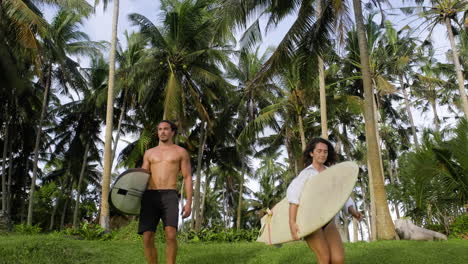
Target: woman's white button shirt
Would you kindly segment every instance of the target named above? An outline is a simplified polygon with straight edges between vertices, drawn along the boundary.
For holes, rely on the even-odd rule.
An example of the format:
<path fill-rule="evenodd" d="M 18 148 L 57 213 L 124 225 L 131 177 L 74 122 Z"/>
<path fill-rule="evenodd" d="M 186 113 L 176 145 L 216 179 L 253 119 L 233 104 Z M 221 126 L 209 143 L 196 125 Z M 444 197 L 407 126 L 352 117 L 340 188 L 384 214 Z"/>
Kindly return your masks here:
<path fill-rule="evenodd" d="M 307 181 L 308 180 L 313 177 L 319 173 L 311 164 L 300 172 L 300 174 L 295 178 L 293 180 L 290 184 L 287 189 L 287 199 L 289 203 L 295 204 L 299 204 L 300 195 L 304 186 Z M 348 215 L 349 215 L 348 208 L 351 206 L 356 207 L 352 198 L 350 197 L 347 201 L 344 207 L 345 208 L 344 212 Z"/>

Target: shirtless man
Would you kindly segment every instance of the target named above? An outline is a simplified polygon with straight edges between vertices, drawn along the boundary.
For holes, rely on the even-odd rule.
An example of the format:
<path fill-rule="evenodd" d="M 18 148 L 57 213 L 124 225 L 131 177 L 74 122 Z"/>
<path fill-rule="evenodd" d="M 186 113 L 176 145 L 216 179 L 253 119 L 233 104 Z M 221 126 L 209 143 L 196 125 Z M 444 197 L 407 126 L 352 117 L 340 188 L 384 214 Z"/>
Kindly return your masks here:
<path fill-rule="evenodd" d="M 166 240 L 166 263 L 176 263 L 177 245 L 176 235 L 178 223 L 178 198 L 176 188 L 176 182 L 179 171 L 184 177 L 185 190 L 187 197 L 187 202 L 182 210 L 182 217 L 185 218 L 191 215 L 192 193 L 192 181 L 190 159 L 187 151 L 183 148 L 173 143 L 173 137 L 176 133 L 177 127 L 172 121 L 162 120 L 158 126 L 159 145 L 146 151 L 144 155 L 142 168 L 150 171 L 151 176 L 149 180 L 147 190 L 143 193 L 138 233 L 143 234 L 144 252 L 148 263 L 152 264 L 157 263 L 157 252 L 154 245 L 155 231 L 160 219 L 163 221 Z"/>

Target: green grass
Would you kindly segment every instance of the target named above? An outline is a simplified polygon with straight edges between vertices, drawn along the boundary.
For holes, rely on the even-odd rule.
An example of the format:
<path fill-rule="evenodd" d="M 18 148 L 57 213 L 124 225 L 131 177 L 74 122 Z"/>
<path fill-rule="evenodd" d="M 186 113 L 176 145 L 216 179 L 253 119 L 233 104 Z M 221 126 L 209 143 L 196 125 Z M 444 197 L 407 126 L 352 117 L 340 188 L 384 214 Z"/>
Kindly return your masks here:
<path fill-rule="evenodd" d="M 8 236 L 0 236 L 0 264 L 23 263 L 46 263 L 50 264 L 77 263 L 145 263 L 141 243 L 126 241 L 92 241 L 78 240 L 57 235 L 36 235 L 30 236 L 10 235 Z M 409 263 L 413 264 L 440 263 L 468 263 L 468 240 L 450 240 L 442 242 L 394 241 L 386 241 L 370 243 L 346 243 L 346 263 L 380 264 L 389 263 Z M 289 243 L 280 248 L 276 248 L 257 243 L 180 243 L 177 263 L 198 264 L 247 263 L 251 264 L 260 263 L 268 264 L 291 263 L 316 263 L 314 256 L 306 246 L 304 242 Z M 160 244 L 158 248 L 160 263 L 164 263 L 164 244 Z"/>

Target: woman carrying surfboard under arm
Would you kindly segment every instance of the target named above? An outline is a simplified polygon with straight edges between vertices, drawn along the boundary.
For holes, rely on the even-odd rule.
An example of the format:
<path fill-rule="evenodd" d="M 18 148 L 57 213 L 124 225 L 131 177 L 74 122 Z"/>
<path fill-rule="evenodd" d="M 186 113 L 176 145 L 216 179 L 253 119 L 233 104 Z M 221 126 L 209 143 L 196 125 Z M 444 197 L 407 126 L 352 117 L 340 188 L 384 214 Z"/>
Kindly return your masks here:
<path fill-rule="evenodd" d="M 299 205 L 299 199 L 304 185 L 307 180 L 316 175 L 335 163 L 336 159 L 336 154 L 332 145 L 329 141 L 322 138 L 314 138 L 309 144 L 303 154 L 306 168 L 292 181 L 287 190 L 287 197 L 289 204 L 289 223 L 291 234 L 294 240 L 299 240 L 299 233 L 300 231 L 296 222 L 296 218 Z M 335 224 L 336 215 L 332 220 L 314 232 L 304 238 L 310 248 L 316 255 L 319 264 L 340 263 L 344 263 L 344 247 L 339 233 Z M 362 220 L 362 214 L 356 210 L 353 200 L 349 198 L 345 205 L 345 213 L 350 214 L 358 220 Z"/>

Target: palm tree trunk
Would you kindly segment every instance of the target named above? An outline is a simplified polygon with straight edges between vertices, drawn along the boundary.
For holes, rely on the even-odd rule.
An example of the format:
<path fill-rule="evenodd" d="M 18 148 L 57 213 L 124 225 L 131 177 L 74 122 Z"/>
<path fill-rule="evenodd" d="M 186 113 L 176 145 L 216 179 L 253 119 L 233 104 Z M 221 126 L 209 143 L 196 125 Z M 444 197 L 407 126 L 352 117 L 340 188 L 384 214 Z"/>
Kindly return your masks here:
<path fill-rule="evenodd" d="M 437 109 L 437 104 L 435 100 L 436 99 L 430 99 L 429 101 L 431 105 L 433 111 L 434 119 L 435 130 L 438 132 L 440 132 L 440 120 L 438 116 Z"/>
<path fill-rule="evenodd" d="M 449 37 L 450 42 L 453 56 L 453 60 L 454 62 L 457 75 L 458 84 L 461 100 L 462 98 L 463 110 L 466 118 L 468 119 L 468 100 L 466 92 L 464 85 L 464 80 L 459 59 L 457 48 L 455 44 L 454 37 L 452 30 L 452 28 L 449 17 L 445 17 L 445 23 Z"/>
<path fill-rule="evenodd" d="M 6 169 L 6 165 L 8 146 L 9 138 L 9 124 L 8 121 L 5 127 L 5 135 L 3 147 L 2 164 L 2 211 L 6 213 L 7 207 L 7 199 L 5 194 L 7 193 L 6 186 L 6 174 L 7 176 Z"/>
<path fill-rule="evenodd" d="M 326 102 L 325 78 L 324 69 L 324 62 L 322 57 L 318 55 L 318 61 L 319 83 L 320 104 L 321 122 L 321 130 L 322 138 L 327 139 L 328 139 L 327 115 Z M 318 16 L 319 18 L 322 14 L 322 0 L 321 0 L 317 2 L 317 10 Z"/>
<path fill-rule="evenodd" d="M 113 162 L 115 158 L 117 147 L 120 137 L 121 123 L 122 125 L 124 115 L 125 113 L 125 104 L 121 110 L 121 111 L 118 122 L 116 132 L 116 138 L 113 145 L 112 150 L 112 156 L 111 161 L 113 164 Z M 112 163 L 111 166 L 112 168 Z"/>
<path fill-rule="evenodd" d="M 353 242 L 355 242 L 359 241 L 358 236 L 358 223 L 357 219 L 353 217 L 352 219 L 353 227 Z"/>
<path fill-rule="evenodd" d="M 302 151 L 305 151 L 306 147 L 305 133 L 304 131 L 303 120 L 301 115 L 300 112 L 297 116 L 298 118 L 299 126 L 299 130 L 301 142 L 301 145 Z"/>
<path fill-rule="evenodd" d="M 399 78 L 400 84 L 403 94 L 405 103 L 405 107 L 410 121 L 413 137 L 414 142 L 416 147 L 419 148 L 419 144 L 416 132 L 416 128 L 415 126 L 413 117 L 410 106 L 408 95 L 405 88 L 403 80 L 403 78 L 400 74 Z"/>
<path fill-rule="evenodd" d="M 112 27 L 111 50 L 110 48 L 109 77 L 107 99 L 106 122 L 105 144 L 104 155 L 104 169 L 101 186 L 102 192 L 101 196 L 100 217 L 100 225 L 108 232 L 110 228 L 109 223 L 109 205 L 108 200 L 110 185 L 110 181 L 112 161 L 112 132 L 113 126 L 112 122 L 113 114 L 114 91 L 115 71 L 115 62 L 117 38 L 117 32 L 119 9 L 119 0 L 114 0 L 114 6 Z"/>
<path fill-rule="evenodd" d="M 12 175 L 13 171 L 12 171 L 14 163 L 13 160 L 12 143 L 10 140 L 9 145 L 9 166 L 8 173 L 7 190 L 6 195 L 7 193 L 7 214 L 10 218 L 11 216 L 11 209 L 12 193 L 11 189 L 12 181 Z"/>
<path fill-rule="evenodd" d="M 197 217 L 196 230 L 200 230 L 203 221 L 205 206 L 206 199 L 206 195 L 208 188 L 209 184 L 208 180 L 209 176 L 209 172 L 207 171 L 205 175 L 205 179 L 204 183 L 203 192 L 201 203 L 201 205 L 199 217 Z"/>
<path fill-rule="evenodd" d="M 240 185 L 239 190 L 238 205 L 237 209 L 237 213 L 236 218 L 237 216 L 236 222 L 236 226 L 237 230 L 240 230 L 241 221 L 242 203 L 243 190 L 244 180 L 244 164 L 242 165 L 241 174 Z"/>
<path fill-rule="evenodd" d="M 182 180 L 182 183 L 180 189 L 180 208 L 183 208 L 184 204 L 183 202 L 184 198 L 184 180 Z M 181 225 L 182 223 L 180 230 L 183 231 L 184 229 L 184 220 L 182 217 L 181 221 Z"/>
<path fill-rule="evenodd" d="M 289 131 L 286 127 L 286 135 L 284 140 L 287 153 L 288 157 L 288 161 L 290 168 L 294 173 L 294 175 L 298 175 L 298 169 L 296 165 L 296 158 L 295 158 L 292 150 L 291 141 L 290 135 L 288 133 Z"/>
<path fill-rule="evenodd" d="M 348 217 L 344 216 L 343 219 L 343 228 L 344 238 L 346 239 L 342 239 L 346 242 L 349 242 L 349 222 Z"/>
<path fill-rule="evenodd" d="M 78 221 L 78 211 L 80 204 L 81 189 L 81 185 L 83 180 L 86 167 L 87 163 L 87 159 L 89 148 L 90 142 L 89 144 L 89 140 L 86 144 L 85 151 L 84 151 L 82 167 L 81 169 L 77 187 L 77 195 L 75 203 L 73 219 L 73 227 L 77 229 Z"/>
<path fill-rule="evenodd" d="M 369 214 L 368 220 L 369 234 L 370 232 L 369 239 L 370 241 L 374 241 L 377 240 L 377 233 L 376 212 L 375 197 L 374 190 L 371 186 L 373 185 L 373 180 L 370 163 L 368 158 L 367 164 L 368 168 L 368 175 L 369 177 L 368 182 L 369 196 L 369 203 L 367 207 Z"/>
<path fill-rule="evenodd" d="M 55 206 L 54 205 L 53 210 L 50 218 L 49 231 L 53 230 L 55 217 L 57 209 L 58 209 L 59 203 L 59 197 L 57 197 L 57 200 Z"/>
<path fill-rule="evenodd" d="M 380 128 L 381 118 L 380 114 L 378 110 L 378 99 L 377 95 L 372 97 L 374 98 L 373 102 L 373 106 L 375 121 L 375 130 L 378 149 L 378 155 L 380 162 L 381 173 L 383 182 L 385 182 L 385 177 L 383 168 L 382 153 L 382 145 L 385 143 L 381 140 L 380 133 Z"/>
<path fill-rule="evenodd" d="M 28 175 L 29 167 L 29 154 L 31 153 L 28 153 L 28 155 L 24 154 L 25 160 L 25 173 L 23 181 L 24 181 L 24 185 L 22 187 L 23 190 L 22 191 L 25 196 L 26 196 L 27 182 L 27 181 L 29 178 L 29 173 Z M 24 224 L 25 218 L 26 205 L 27 199 L 21 197 L 21 203 L 20 216 L 20 220 L 21 224 Z M 24 141 L 23 143 L 23 149 L 24 147 Z"/>
<path fill-rule="evenodd" d="M 69 164 L 67 172 L 67 176 L 68 178 L 66 187 L 64 188 L 65 190 L 65 195 L 64 197 L 65 201 L 62 212 L 61 217 L 60 225 L 60 229 L 63 229 L 65 223 L 66 215 L 68 207 L 68 204 L 71 199 L 71 197 L 70 197 L 74 182 L 73 177 L 71 173 L 71 164 Z"/>
<path fill-rule="evenodd" d="M 366 134 L 367 148 L 367 154 L 370 166 L 370 170 L 373 184 L 370 186 L 374 193 L 375 198 L 377 233 L 377 239 L 394 239 L 396 236 L 395 229 L 390 214 L 387 202 L 383 179 L 381 164 L 381 158 L 379 154 L 378 143 L 376 135 L 375 118 L 373 108 L 373 95 L 368 53 L 367 52 L 367 46 L 366 33 L 363 21 L 362 9 L 360 0 L 353 0 L 353 3 L 358 36 L 362 74 L 364 90 L 364 106 Z"/>
<path fill-rule="evenodd" d="M 365 241 L 364 238 L 364 233 L 363 226 L 362 222 L 364 222 L 366 221 L 362 221 L 360 222 L 358 222 L 358 228 L 360 232 L 362 242 L 363 241 Z"/>
<path fill-rule="evenodd" d="M 197 163 L 196 178 L 194 194 L 194 212 L 193 219 L 191 222 L 191 227 L 193 230 L 196 226 L 196 222 L 199 216 L 200 210 L 200 187 L 201 181 L 202 163 L 205 144 L 206 143 L 207 133 L 206 128 L 207 130 L 207 124 L 206 122 L 202 122 L 201 126 L 200 137 L 200 142 L 198 150 Z"/>
<path fill-rule="evenodd" d="M 34 197 L 35 187 L 37 175 L 38 165 L 40 141 L 42 130 L 42 125 L 45 118 L 46 111 L 47 109 L 48 95 L 50 88 L 51 84 L 52 72 L 52 64 L 50 64 L 48 70 L 46 77 L 46 83 L 43 98 L 41 114 L 37 128 L 36 135 L 34 153 L 33 169 L 33 173 L 29 195 L 29 202 L 28 211 L 27 224 L 32 226 L 33 211 Z"/>
<path fill-rule="evenodd" d="M 126 102 L 128 91 L 128 89 L 125 90 L 124 101 L 119 118 L 119 120 L 117 126 L 117 132 L 116 137 L 112 150 L 112 156 L 111 161 L 113 162 L 115 158 L 117 147 L 120 137 L 120 133 L 121 127 L 126 111 Z M 133 105 L 133 103 L 132 102 L 129 109 L 132 109 Z"/>

